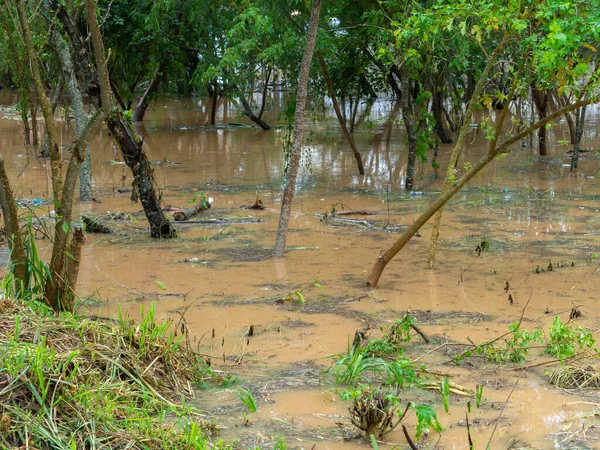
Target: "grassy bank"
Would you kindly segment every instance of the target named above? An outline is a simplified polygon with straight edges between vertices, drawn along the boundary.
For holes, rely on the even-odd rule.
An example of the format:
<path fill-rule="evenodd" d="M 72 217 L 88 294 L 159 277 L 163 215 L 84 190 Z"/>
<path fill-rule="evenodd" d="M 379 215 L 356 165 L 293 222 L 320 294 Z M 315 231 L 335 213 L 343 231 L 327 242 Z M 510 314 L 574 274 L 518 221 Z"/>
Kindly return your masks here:
<path fill-rule="evenodd" d="M 184 344 L 185 338 L 175 336 L 169 323 L 156 323 L 153 309 L 144 312 L 139 324 L 123 318 L 116 320 L 93 319 L 67 314 L 57 315 L 39 302 L 19 302 L 7 299 L 0 299 L 0 448 L 69 449 L 202 449 L 224 446 L 208 440 L 214 426 L 203 417 L 200 411 L 187 404 L 193 392 L 216 378 L 203 359 Z"/>

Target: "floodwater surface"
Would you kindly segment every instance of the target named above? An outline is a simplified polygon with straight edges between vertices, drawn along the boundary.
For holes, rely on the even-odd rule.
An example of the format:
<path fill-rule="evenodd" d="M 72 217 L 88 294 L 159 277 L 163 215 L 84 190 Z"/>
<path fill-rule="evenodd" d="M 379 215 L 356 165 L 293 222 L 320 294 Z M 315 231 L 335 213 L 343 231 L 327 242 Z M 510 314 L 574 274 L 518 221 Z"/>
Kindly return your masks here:
<path fill-rule="evenodd" d="M 406 161 L 403 133 L 397 121 L 387 120 L 394 105 L 379 100 L 354 135 L 365 162 L 366 176 L 358 176 L 353 157 L 328 107 L 312 113 L 305 139 L 305 149 L 284 260 L 271 259 L 284 183 L 283 126 L 266 132 L 250 126 L 231 102 L 222 102 L 217 122 L 244 125 L 207 127 L 207 102 L 166 98 L 158 99 L 138 129 L 150 160 L 156 162 L 154 176 L 165 204 L 184 207 L 202 194 L 215 200 L 203 218 L 251 218 L 243 223 L 179 224 L 177 240 L 151 240 L 140 205 L 130 203 L 131 175 L 105 129 L 92 142 L 94 196 L 102 203 L 79 204 L 78 214 L 122 213 L 112 235 L 88 235 L 78 285 L 86 313 L 114 317 L 120 309 L 135 318 L 153 303 L 158 317 L 173 320 L 216 368 L 239 377 L 239 385 L 198 393 L 197 404 L 222 427 L 222 439 L 240 441 L 240 447 L 272 447 L 277 439 L 284 436 L 289 447 L 350 450 L 366 448 L 371 444 L 356 438 L 349 420 L 348 403 L 341 401 L 327 369 L 336 354 L 345 354 L 357 328 L 373 327 L 375 337 L 410 310 L 435 344 L 425 345 L 416 333 L 405 354 L 426 365 L 434 381 L 444 376 L 468 391 L 483 385 L 483 402 L 468 415 L 475 448 L 485 448 L 493 433 L 491 448 L 599 448 L 596 414 L 600 399 L 596 391 L 559 390 L 547 381 L 557 364 L 522 369 L 540 362 L 541 349 L 532 349 L 523 364 L 497 364 L 476 356 L 457 367 L 449 361 L 466 346 L 486 342 L 507 333 L 509 324 L 522 319 L 526 331 L 541 327 L 547 332 L 557 314 L 566 323 L 574 307 L 582 314 L 570 323 L 598 331 L 600 192 L 600 156 L 594 150 L 583 154 L 577 174 L 569 174 L 565 125 L 556 124 L 549 136 L 553 155 L 539 158 L 525 143 L 491 164 L 446 206 L 435 269 L 427 269 L 431 224 L 427 224 L 388 265 L 376 289 L 365 288 L 365 281 L 381 249 L 387 249 L 408 225 L 435 199 L 443 183 L 429 163 L 419 163 L 416 195 L 407 194 L 402 187 Z M 0 124 L 0 146 L 17 198 L 29 199 L 49 198 L 48 162 L 24 145 L 21 124 L 7 110 Z M 413 389 L 400 392 L 401 402 L 433 403 L 445 431 L 425 438 L 424 448 L 468 449 L 465 415 L 469 398 L 451 395 L 449 413 L 444 412 L 439 392 Z M 486 140 L 474 129 L 460 164 L 475 162 L 486 150 Z M 597 111 L 592 109 L 582 147 L 593 150 L 599 149 Z M 346 217 L 355 223 L 322 220 L 332 210 L 370 210 L 380 215 Z M 234 392 L 244 385 L 252 391 L 259 411 L 249 414 Z M 407 446 L 403 432 L 399 429 L 386 436 L 380 447 Z M 70 145 L 74 124 L 61 123 L 63 145 Z M 452 146 L 440 145 L 439 164 L 445 168 Z M 254 202 L 258 195 L 267 208 L 261 211 L 239 209 Z M 404 421 L 414 440 L 416 419 L 413 413 Z M 10 107 L 15 96 L 2 92 L 0 103 Z M 477 256 L 476 247 L 485 239 L 490 248 Z M 38 240 L 45 257 L 50 258 L 46 240 Z M 268 113 L 266 122 L 277 123 L 277 110 Z M 368 220 L 374 227 L 362 226 L 357 220 Z"/>

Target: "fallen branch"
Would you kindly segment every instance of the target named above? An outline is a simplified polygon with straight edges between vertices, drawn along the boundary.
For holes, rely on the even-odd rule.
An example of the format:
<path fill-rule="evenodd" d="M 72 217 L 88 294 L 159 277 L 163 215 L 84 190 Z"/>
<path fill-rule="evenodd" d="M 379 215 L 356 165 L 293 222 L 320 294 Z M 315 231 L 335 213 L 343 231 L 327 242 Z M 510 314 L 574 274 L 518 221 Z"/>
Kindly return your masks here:
<path fill-rule="evenodd" d="M 114 230 L 104 225 L 97 220 L 89 216 L 82 216 L 82 220 L 85 226 L 85 231 L 89 233 L 95 233 L 110 234 L 114 233 Z"/>
<path fill-rule="evenodd" d="M 262 223 L 267 221 L 259 218 L 241 218 L 237 219 L 233 218 L 232 219 L 216 218 L 213 219 L 184 220 L 178 221 L 177 220 L 176 224 L 232 224 L 255 223 Z"/>
<path fill-rule="evenodd" d="M 211 206 L 208 201 L 202 200 L 196 205 L 190 208 L 183 209 L 176 211 L 173 215 L 175 221 L 188 221 L 192 217 L 196 216 L 200 212 L 209 209 Z"/>
<path fill-rule="evenodd" d="M 336 211 L 336 212 L 332 214 L 332 216 L 351 215 L 382 215 L 382 213 L 373 211 L 361 210 L 346 210 L 342 211 Z"/>

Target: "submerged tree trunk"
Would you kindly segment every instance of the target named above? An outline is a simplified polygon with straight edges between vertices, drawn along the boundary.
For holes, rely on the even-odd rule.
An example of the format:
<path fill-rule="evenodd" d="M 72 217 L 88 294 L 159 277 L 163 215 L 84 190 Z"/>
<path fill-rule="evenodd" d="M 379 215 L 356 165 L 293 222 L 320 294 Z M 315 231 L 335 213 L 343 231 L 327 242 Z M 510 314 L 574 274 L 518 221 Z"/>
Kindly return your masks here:
<path fill-rule="evenodd" d="M 244 110 L 244 114 L 253 122 L 257 125 L 264 130 L 269 130 L 272 128 L 259 117 L 255 115 L 247 101 L 246 97 L 240 97 L 241 102 Z"/>
<path fill-rule="evenodd" d="M 150 83 L 140 99 L 133 112 L 132 119 L 133 122 L 138 122 L 142 121 L 149 103 L 150 95 L 157 91 L 164 66 L 164 62 L 162 61 L 158 66 Z"/>
<path fill-rule="evenodd" d="M 128 121 L 123 118 L 122 112 L 112 110 L 112 96 L 103 42 L 97 20 L 94 0 L 85 0 L 88 27 L 91 34 L 100 88 L 101 106 L 107 119 L 107 125 L 117 142 L 126 164 L 132 171 L 134 179 L 133 186 L 134 190 L 132 197 L 137 195 L 141 201 L 147 218 L 150 224 L 151 237 L 166 238 L 176 237 L 176 233 L 171 223 L 165 216 L 160 206 L 160 202 L 155 190 L 152 169 L 145 153 L 142 148 L 143 140 L 139 138 Z"/>
<path fill-rule="evenodd" d="M 549 96 L 547 91 L 540 91 L 535 83 L 531 85 L 531 91 L 532 97 L 538 113 L 538 118 L 541 120 L 546 118 L 549 101 Z M 543 156 L 547 155 L 546 128 L 545 127 L 538 129 L 538 141 L 539 155 Z"/>
<path fill-rule="evenodd" d="M 341 113 L 331 78 L 330 77 L 323 57 L 317 52 L 317 57 L 327 86 L 329 95 L 330 97 L 343 134 L 351 148 L 355 157 L 360 175 L 365 175 L 364 167 L 361 155 L 355 144 L 354 138 L 347 128 L 346 121 Z"/>
<path fill-rule="evenodd" d="M 575 118 L 576 116 L 575 127 L 574 145 L 573 154 L 571 160 L 570 168 L 570 172 L 574 172 L 574 170 L 578 167 L 578 163 L 580 148 L 581 141 L 583 136 L 584 122 L 585 122 L 586 106 L 584 106 L 575 112 Z"/>
<path fill-rule="evenodd" d="M 293 135 L 293 140 L 291 152 L 289 159 L 289 164 L 286 184 L 283 197 L 280 216 L 276 238 L 275 253 L 275 257 L 282 257 L 284 253 L 291 211 L 291 207 L 295 192 L 295 186 L 299 169 L 302 146 L 302 134 L 304 126 L 304 114 L 307 97 L 307 89 L 309 74 L 315 46 L 318 27 L 321 4 L 321 0 L 312 0 L 310 15 L 309 27 L 307 33 L 306 42 L 298 81 L 296 106 Z"/>

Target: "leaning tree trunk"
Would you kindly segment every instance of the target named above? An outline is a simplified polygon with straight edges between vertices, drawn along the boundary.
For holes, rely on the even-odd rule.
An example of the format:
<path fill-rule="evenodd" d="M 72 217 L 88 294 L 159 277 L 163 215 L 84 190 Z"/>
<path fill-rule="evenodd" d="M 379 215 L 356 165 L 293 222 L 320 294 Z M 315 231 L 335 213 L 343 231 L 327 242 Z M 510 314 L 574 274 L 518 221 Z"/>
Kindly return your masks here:
<path fill-rule="evenodd" d="M 538 113 L 538 118 L 541 120 L 545 118 L 547 114 L 549 100 L 549 96 L 547 91 L 540 91 L 536 84 L 534 82 L 531 86 L 531 91 L 532 97 Z M 543 156 L 547 155 L 546 129 L 545 127 L 538 130 L 538 141 L 539 155 Z"/>
<path fill-rule="evenodd" d="M 117 142 L 126 164 L 132 171 L 134 179 L 133 185 L 134 189 L 134 195 L 138 196 L 142 203 L 147 218 L 149 222 L 152 237 L 168 238 L 175 237 L 176 233 L 171 223 L 165 216 L 160 206 L 160 202 L 154 186 L 153 172 L 142 146 L 144 140 L 139 138 L 128 121 L 124 119 L 122 113 L 112 110 L 112 96 L 103 42 L 97 20 L 94 0 L 85 0 L 88 27 L 90 31 L 93 45 L 101 97 L 101 107 L 107 117 L 107 125 Z"/>
<path fill-rule="evenodd" d="M 126 165 L 131 169 L 134 178 L 132 199 L 139 197 L 150 226 L 151 236 L 157 238 L 169 238 L 176 237 L 176 233 L 171 223 L 163 213 L 154 185 L 153 170 L 142 147 L 143 142 L 119 112 L 113 112 L 107 122 L 109 129 L 116 140 L 123 156 Z"/>
<path fill-rule="evenodd" d="M 571 159 L 570 172 L 574 172 L 574 170 L 578 167 L 578 163 L 580 148 L 581 141 L 583 136 L 584 122 L 585 122 L 586 106 L 583 107 L 575 111 L 575 115 L 576 119 L 575 128 L 574 145 L 573 154 Z"/>
<path fill-rule="evenodd" d="M 298 81 L 296 106 L 293 136 L 293 140 L 287 176 L 286 184 L 283 197 L 280 216 L 276 238 L 275 253 L 275 257 L 282 257 L 284 253 L 291 211 L 291 207 L 295 192 L 295 186 L 300 163 L 302 144 L 302 134 L 304 126 L 304 114 L 307 97 L 307 88 L 310 69 L 315 46 L 318 27 L 321 4 L 321 0 L 312 0 L 309 25 L 303 57 Z"/>
<path fill-rule="evenodd" d="M 372 287 L 376 286 L 386 266 L 391 260 L 412 238 L 419 229 L 457 193 L 461 190 L 464 185 L 468 182 L 500 154 L 510 153 L 512 145 L 563 114 L 577 108 L 590 104 L 592 100 L 581 100 L 545 117 L 521 132 L 513 136 L 508 138 L 499 145 L 497 145 L 497 140 L 501 130 L 497 125 L 496 134 L 493 141 L 490 141 L 490 150 L 482 158 L 447 190 L 442 192 L 436 201 L 433 202 L 407 229 L 396 241 L 392 246 L 385 251 L 381 250 L 380 254 L 369 275 L 366 285 Z"/>
<path fill-rule="evenodd" d="M 244 114 L 253 122 L 257 125 L 264 130 L 269 130 L 272 128 L 259 117 L 255 115 L 246 98 L 242 96 L 240 99 L 244 110 Z"/>
<path fill-rule="evenodd" d="M 328 72 L 326 64 L 321 54 L 317 52 L 317 57 L 327 86 L 329 95 L 330 97 L 343 134 L 351 148 L 355 157 L 360 175 L 365 175 L 364 167 L 361 155 L 356 146 L 353 135 L 349 131 L 347 127 L 346 122 L 340 110 L 333 84 Z"/>
<path fill-rule="evenodd" d="M 150 95 L 157 91 L 162 73 L 164 65 L 164 61 L 161 61 L 157 68 L 151 81 L 147 88 L 140 99 L 133 112 L 132 119 L 133 122 L 138 122 L 142 121 L 149 103 Z"/>

